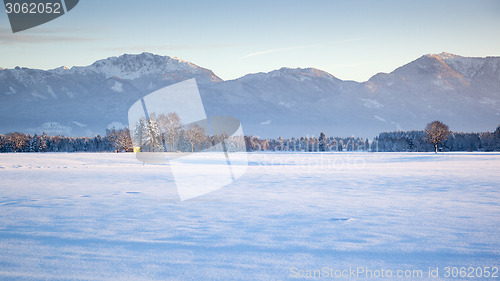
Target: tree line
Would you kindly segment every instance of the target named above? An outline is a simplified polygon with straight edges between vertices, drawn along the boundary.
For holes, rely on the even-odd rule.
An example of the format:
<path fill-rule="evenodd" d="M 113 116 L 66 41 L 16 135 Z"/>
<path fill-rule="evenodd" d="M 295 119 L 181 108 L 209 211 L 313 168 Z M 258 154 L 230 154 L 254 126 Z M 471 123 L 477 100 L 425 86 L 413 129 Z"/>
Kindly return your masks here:
<path fill-rule="evenodd" d="M 487 152 L 496 151 L 500 151 L 500 126 L 493 132 L 468 133 L 447 131 L 442 132 L 441 138 L 433 138 L 432 134 L 427 130 L 421 131 L 408 131 L 386 132 L 380 134 L 373 140 L 372 147 L 373 151 L 390 152 L 418 152 L 441 151 L 445 152 L 460 151 L 483 151 Z"/>
<path fill-rule="evenodd" d="M 247 151 L 286 151 L 309 152 L 343 151 L 370 151 L 370 143 L 368 139 L 349 137 L 328 137 L 322 132 L 319 137 L 284 138 L 279 137 L 276 139 L 259 138 L 254 136 L 245 136 L 246 147 Z"/>
<path fill-rule="evenodd" d="M 176 152 L 219 151 L 223 149 L 229 151 L 286 151 L 309 152 L 346 151 L 397 152 L 460 151 L 500 151 L 500 126 L 493 132 L 471 133 L 453 132 L 448 130 L 448 126 L 438 121 L 430 122 L 424 131 L 406 131 L 384 132 L 380 134 L 372 140 L 354 137 L 327 137 L 322 131 L 318 137 L 311 136 L 296 138 L 260 138 L 255 136 L 231 137 L 224 134 L 210 136 L 203 127 L 198 124 L 183 125 L 175 113 L 164 115 L 153 115 L 148 119 L 143 118 L 137 121 L 131 134 L 128 128 L 120 129 L 108 129 L 105 136 L 85 137 L 49 136 L 44 133 L 40 135 L 25 134 L 17 132 L 0 135 L 0 152 L 130 152 L 134 151 L 153 152 Z"/>
<path fill-rule="evenodd" d="M 44 133 L 40 135 L 36 134 L 25 134 L 17 132 L 0 135 L 0 153 L 13 152 L 102 152 L 125 151 L 132 151 L 129 130 L 125 128 L 120 130 L 112 129 L 106 130 L 106 136 L 102 136 L 98 135 L 94 137 L 71 137 L 58 135 L 56 136 L 49 136 Z"/>

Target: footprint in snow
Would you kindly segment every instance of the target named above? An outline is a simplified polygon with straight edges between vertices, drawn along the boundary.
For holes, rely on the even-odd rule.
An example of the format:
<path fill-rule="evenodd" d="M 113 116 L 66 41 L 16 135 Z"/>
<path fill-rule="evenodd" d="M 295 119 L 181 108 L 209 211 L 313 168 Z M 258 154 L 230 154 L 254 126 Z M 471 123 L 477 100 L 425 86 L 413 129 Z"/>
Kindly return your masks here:
<path fill-rule="evenodd" d="M 351 218 L 332 218 L 329 220 L 334 221 L 351 221 L 355 219 Z"/>

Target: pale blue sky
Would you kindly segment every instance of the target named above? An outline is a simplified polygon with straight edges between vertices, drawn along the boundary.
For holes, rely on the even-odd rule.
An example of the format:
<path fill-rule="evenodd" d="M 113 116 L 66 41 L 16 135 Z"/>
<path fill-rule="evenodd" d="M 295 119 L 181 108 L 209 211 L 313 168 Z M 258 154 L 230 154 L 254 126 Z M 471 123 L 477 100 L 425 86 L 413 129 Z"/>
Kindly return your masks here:
<path fill-rule="evenodd" d="M 265 72 L 284 67 L 315 67 L 326 71 L 341 79 L 364 81 L 378 72 L 388 72 L 427 53 L 439 53 L 443 51 L 468 56 L 500 56 L 500 0 L 406 1 L 402 0 L 354 1 L 313 0 L 303 1 L 284 0 L 262 1 L 204 1 L 186 0 L 180 1 L 80 0 L 79 4 L 67 14 L 55 20 L 30 30 L 12 34 L 4 8 L 0 8 L 0 67 L 11 68 L 18 66 L 46 69 L 62 66 L 89 65 L 96 60 L 125 53 L 140 53 L 144 51 L 178 57 L 210 69 L 225 80 L 237 78 L 248 73 Z"/>

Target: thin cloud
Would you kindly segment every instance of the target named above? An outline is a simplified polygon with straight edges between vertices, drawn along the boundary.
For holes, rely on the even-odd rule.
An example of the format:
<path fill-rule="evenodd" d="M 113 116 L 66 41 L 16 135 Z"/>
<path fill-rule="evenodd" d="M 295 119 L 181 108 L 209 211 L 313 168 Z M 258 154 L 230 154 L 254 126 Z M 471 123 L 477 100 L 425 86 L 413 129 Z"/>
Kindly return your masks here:
<path fill-rule="evenodd" d="M 263 55 L 280 52 L 295 50 L 300 49 L 315 48 L 324 46 L 337 44 L 346 43 L 362 40 L 362 38 L 356 38 L 352 39 L 348 39 L 334 42 L 330 42 L 318 44 L 305 45 L 288 47 L 271 49 L 252 53 L 240 57 L 240 59 L 246 59 L 246 58 L 258 56 Z"/>
<path fill-rule="evenodd" d="M 38 43 L 44 43 L 59 42 L 63 41 L 66 42 L 71 41 L 76 42 L 93 41 L 98 39 L 92 38 L 83 37 L 64 35 L 54 35 L 62 32 L 51 29 L 39 30 L 35 33 L 34 32 L 26 33 L 18 33 L 14 34 L 10 29 L 4 28 L 0 28 L 0 44 L 5 45 L 27 44 Z"/>

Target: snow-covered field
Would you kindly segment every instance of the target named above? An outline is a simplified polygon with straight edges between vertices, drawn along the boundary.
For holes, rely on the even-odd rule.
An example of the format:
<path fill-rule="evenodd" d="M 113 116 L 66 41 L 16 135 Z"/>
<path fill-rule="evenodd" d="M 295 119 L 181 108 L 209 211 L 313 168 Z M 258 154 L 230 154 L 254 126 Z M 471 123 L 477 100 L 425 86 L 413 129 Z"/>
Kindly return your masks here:
<path fill-rule="evenodd" d="M 393 280 L 470 280 L 475 278 L 445 278 L 445 267 L 500 267 L 500 154 L 460 153 L 336 153 L 332 154 L 304 153 L 248 154 L 249 164 L 246 174 L 232 184 L 209 194 L 186 201 L 179 201 L 172 173 L 167 165 L 143 165 L 131 154 L 0 154 L 0 280 L 291 280 L 319 269 L 323 275 L 312 280 L 375 280 L 376 276 L 360 273 L 353 277 L 348 270 L 393 273 Z M 407 270 L 422 270 L 422 276 L 399 279 L 394 276 Z M 429 268 L 438 270 L 438 278 L 429 277 Z M 350 276 L 334 276 L 342 271 Z M 490 277 L 484 280 L 500 280 Z"/>

